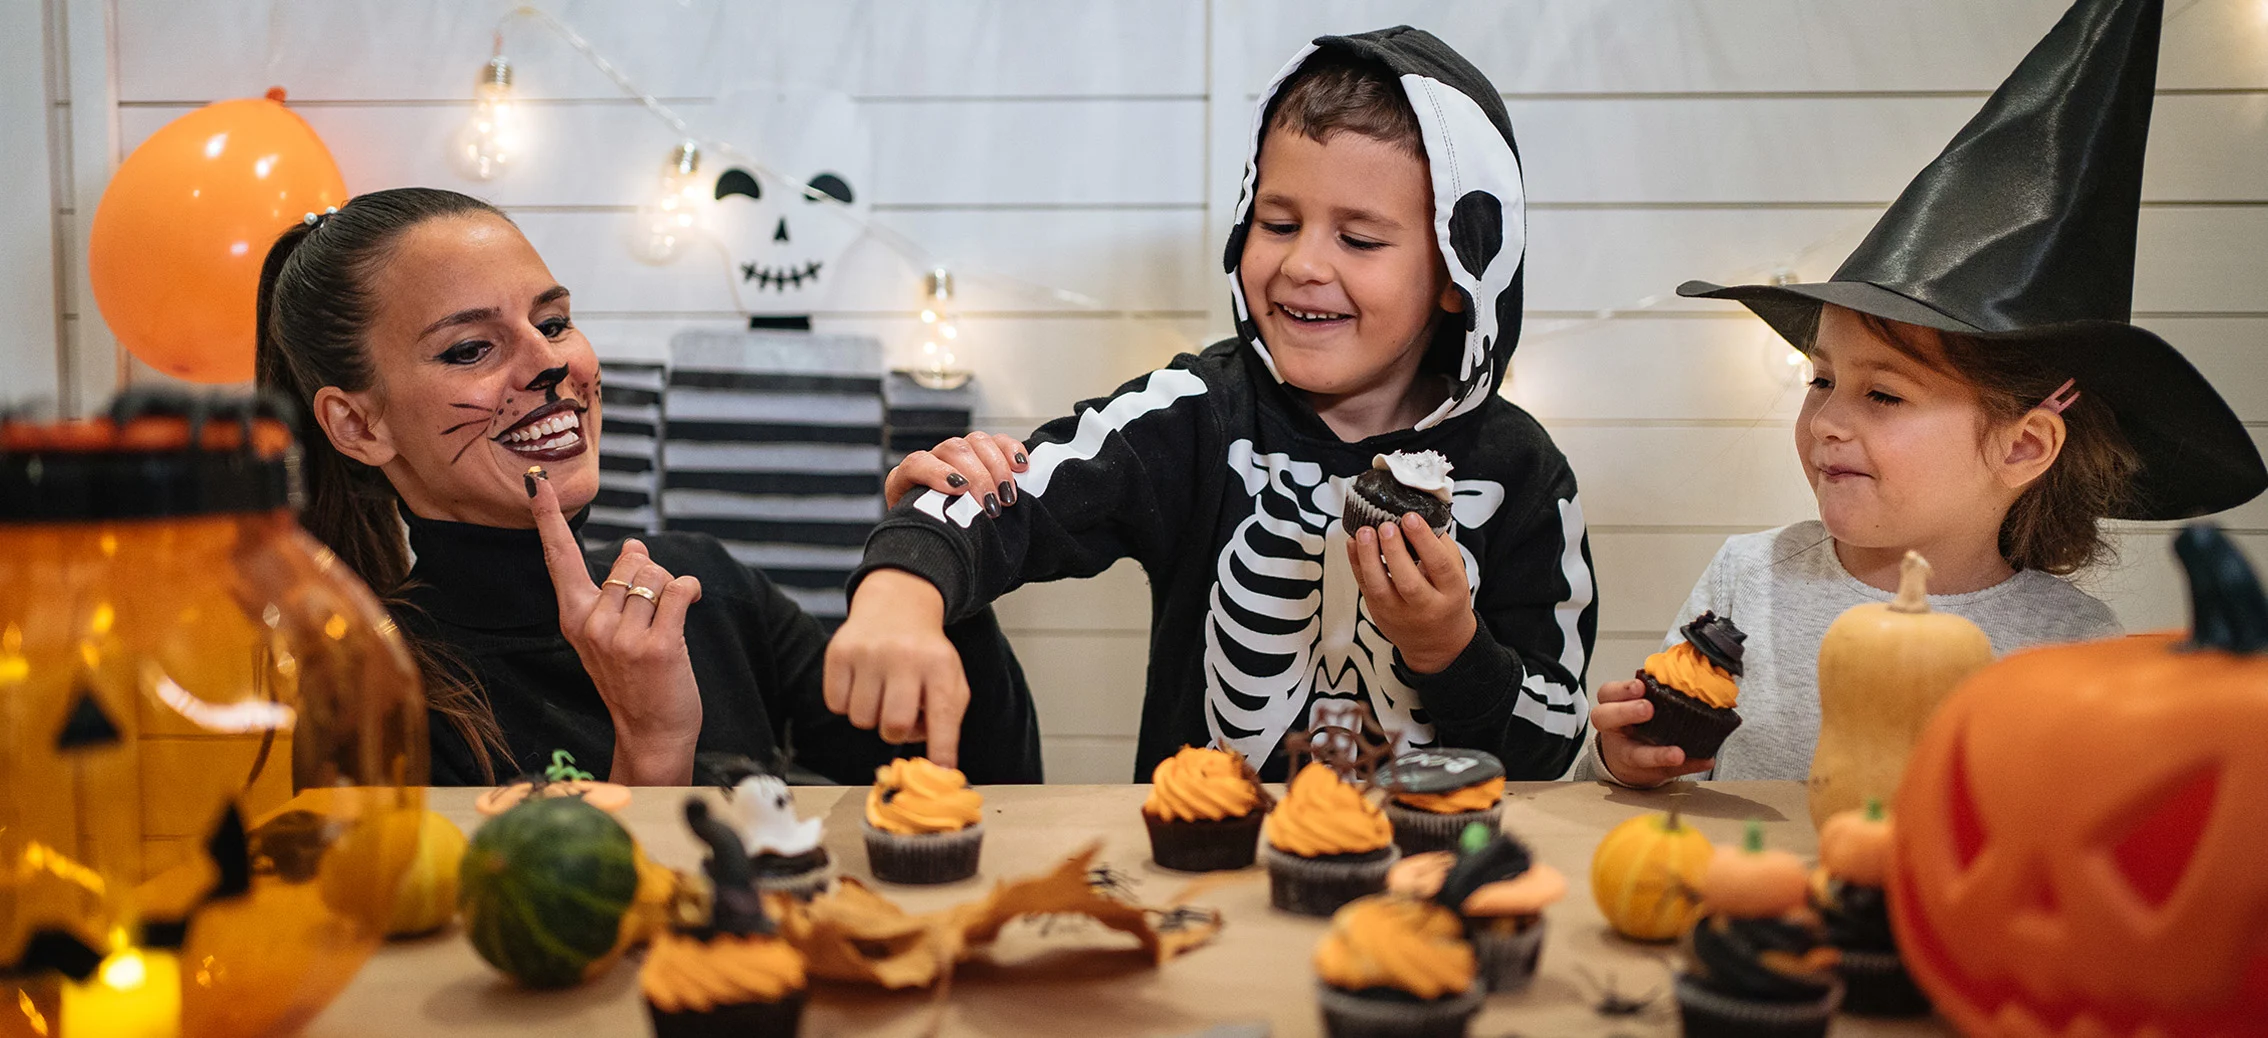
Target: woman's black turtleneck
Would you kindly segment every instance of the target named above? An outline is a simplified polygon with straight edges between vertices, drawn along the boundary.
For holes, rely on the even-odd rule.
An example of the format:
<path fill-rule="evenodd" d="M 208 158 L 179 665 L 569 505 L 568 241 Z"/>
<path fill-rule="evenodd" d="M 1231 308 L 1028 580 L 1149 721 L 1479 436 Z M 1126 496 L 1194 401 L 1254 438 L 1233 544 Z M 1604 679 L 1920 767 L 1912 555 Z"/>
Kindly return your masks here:
<path fill-rule="evenodd" d="M 403 512 L 416 561 L 393 609 L 398 624 L 476 682 L 491 706 L 514 759 L 493 763 L 498 780 L 543 769 L 558 748 L 572 752 L 578 766 L 604 779 L 613 758 L 614 736 L 610 715 L 580 660 L 559 629 L 557 605 L 536 532 L 425 519 Z M 687 612 L 685 636 L 704 711 L 697 751 L 770 759 L 776 747 L 792 744 L 795 765 L 841 783 L 870 782 L 874 768 L 894 757 L 920 752 L 919 745 L 893 747 L 824 708 L 822 683 L 826 633 L 761 573 L 734 560 L 717 540 L 702 534 L 662 533 L 642 538 L 653 560 L 673 574 L 699 577 L 704 595 Z M 974 783 L 1033 782 L 1040 779 L 1036 718 L 1022 673 L 990 613 L 947 629 L 963 659 L 973 693 L 961 743 L 961 767 Z M 434 716 L 430 725 L 433 785 L 482 784 L 473 750 L 451 725 Z M 621 547 L 615 544 L 585 553 L 593 581 L 604 580 Z"/>

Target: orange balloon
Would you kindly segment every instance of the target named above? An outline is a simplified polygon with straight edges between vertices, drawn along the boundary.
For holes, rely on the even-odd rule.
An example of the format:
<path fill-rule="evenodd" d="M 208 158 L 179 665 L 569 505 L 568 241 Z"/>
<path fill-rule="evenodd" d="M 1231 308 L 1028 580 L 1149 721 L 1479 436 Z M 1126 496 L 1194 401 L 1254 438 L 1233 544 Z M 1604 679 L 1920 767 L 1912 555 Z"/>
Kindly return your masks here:
<path fill-rule="evenodd" d="M 335 160 L 309 125 L 277 100 L 254 98 L 215 102 L 172 121 L 138 146 L 119 167 L 103 195 L 92 224 L 88 258 L 91 288 L 108 327 L 135 356 L 168 375 L 204 383 L 242 382 L 254 377 L 255 298 L 260 270 L 274 238 L 306 214 L 345 204 L 348 194 Z"/>

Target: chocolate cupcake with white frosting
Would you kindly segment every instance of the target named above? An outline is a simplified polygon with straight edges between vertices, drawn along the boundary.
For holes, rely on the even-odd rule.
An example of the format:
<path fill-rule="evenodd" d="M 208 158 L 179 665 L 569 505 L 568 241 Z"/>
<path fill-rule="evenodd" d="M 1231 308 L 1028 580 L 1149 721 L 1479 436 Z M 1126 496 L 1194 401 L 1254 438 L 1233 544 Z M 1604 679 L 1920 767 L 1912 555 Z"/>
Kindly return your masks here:
<path fill-rule="evenodd" d="M 1373 467 L 1349 482 L 1343 506 L 1342 523 L 1350 537 L 1363 528 L 1398 522 L 1404 514 L 1418 514 L 1438 537 L 1447 530 L 1452 520 L 1453 481 L 1450 476 L 1451 464 L 1435 451 L 1402 452 L 1374 455 Z"/>

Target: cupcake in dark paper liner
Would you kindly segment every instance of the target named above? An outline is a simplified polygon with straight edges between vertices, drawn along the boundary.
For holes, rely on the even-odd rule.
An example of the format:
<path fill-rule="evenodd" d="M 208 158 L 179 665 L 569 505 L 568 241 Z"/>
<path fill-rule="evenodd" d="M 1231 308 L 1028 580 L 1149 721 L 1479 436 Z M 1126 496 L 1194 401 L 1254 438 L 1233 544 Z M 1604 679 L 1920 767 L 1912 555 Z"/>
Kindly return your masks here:
<path fill-rule="evenodd" d="M 1631 738 L 1647 744 L 1680 747 L 1688 760 L 1712 759 L 1742 720 L 1735 710 L 1746 635 L 1727 618 L 1707 611 L 1680 629 L 1685 641 L 1650 656 L 1636 676 L 1645 684 L 1645 699 L 1654 706 L 1651 719 L 1625 729 Z"/>
<path fill-rule="evenodd" d="M 978 869 L 983 834 L 981 794 L 970 788 L 962 771 L 942 767 L 924 758 L 898 759 L 879 769 L 867 800 L 864 833 L 870 867 L 877 880 L 913 885 L 950 883 L 970 878 Z"/>
<path fill-rule="evenodd" d="M 1893 937 L 1885 889 L 1893 823 L 1878 800 L 1870 800 L 1865 808 L 1831 815 L 1820 827 L 1820 868 L 1813 873 L 1812 904 L 1822 920 L 1828 940 L 1839 952 L 1838 971 L 1846 986 L 1842 1010 L 1855 1015 L 1889 1017 L 1923 1016 L 1932 1011 L 1931 1003 L 1908 974 Z"/>
<path fill-rule="evenodd" d="M 757 886 L 764 891 L 779 891 L 806 901 L 823 891 L 831 880 L 830 856 L 822 845 L 824 824 L 821 818 L 798 818 L 787 782 L 775 775 L 756 773 L 740 780 L 732 789 L 731 802 L 740 817 L 740 834 L 749 855 Z"/>
<path fill-rule="evenodd" d="M 1535 861 L 1525 844 L 1491 827 L 1474 824 L 1463 833 L 1458 851 L 1428 852 L 1403 859 L 1390 870 L 1388 884 L 1390 892 L 1430 898 L 1457 913 L 1477 956 L 1480 981 L 1491 993 L 1515 993 L 1529 986 L 1537 970 L 1547 927 L 1544 910 L 1564 897 L 1568 888 L 1564 875 L 1548 864 Z"/>
<path fill-rule="evenodd" d="M 1374 455 L 1373 467 L 1349 481 L 1342 509 L 1342 525 L 1350 537 L 1363 528 L 1398 522 L 1404 514 L 1417 513 L 1438 537 L 1451 524 L 1454 482 L 1450 477 L 1451 463 L 1434 451 L 1402 452 Z"/>
<path fill-rule="evenodd" d="M 1152 788 L 1141 809 L 1157 864 L 1164 868 L 1196 872 L 1242 869 L 1254 865 L 1259 831 L 1273 800 L 1242 753 L 1218 748 L 1185 747 L 1153 769 Z"/>
<path fill-rule="evenodd" d="M 1390 823 L 1364 793 L 1321 762 L 1310 762 L 1292 777 L 1283 800 L 1270 812 L 1263 828 L 1263 857 L 1269 871 L 1271 903 L 1279 909 L 1312 916 L 1328 916 L 1351 900 L 1384 889 L 1385 874 L 1400 854 L 1392 843 Z"/>
<path fill-rule="evenodd" d="M 668 931 L 654 938 L 638 976 L 657 1038 L 791 1038 L 798 1033 L 807 993 L 804 956 L 780 936 L 764 908 L 748 852 L 731 827 L 712 817 L 704 801 L 687 801 L 687 822 L 711 851 L 705 869 L 712 883 L 711 914 L 706 926 Z"/>
<path fill-rule="evenodd" d="M 1678 975 L 1674 988 L 1686 1038 L 1822 1038 L 1844 993 L 1836 968 L 1838 955 L 1805 908 L 1809 880 L 1802 862 L 1789 853 L 1763 849 L 1761 825 L 1751 822 L 1741 848 L 1719 850 L 1705 872 L 1699 889 L 1707 912 L 1688 933 L 1684 947 L 1692 968 Z"/>
<path fill-rule="evenodd" d="M 1475 977 L 1475 958 L 1455 914 L 1430 900 L 1389 893 L 1358 898 L 1333 913 L 1330 930 L 1316 948 L 1313 961 L 1318 978 L 1317 995 L 1327 1034 L 1333 1038 L 1457 1038 L 1466 1034 L 1472 1018 L 1482 1005 L 1484 990 Z"/>
<path fill-rule="evenodd" d="M 1500 759 L 1484 751 L 1452 748 L 1413 750 L 1399 755 L 1376 772 L 1372 783 L 1389 792 L 1383 809 L 1393 827 L 1394 841 L 1405 856 L 1457 848 L 1465 828 L 1478 822 L 1494 832 L 1501 823 L 1505 771 Z"/>

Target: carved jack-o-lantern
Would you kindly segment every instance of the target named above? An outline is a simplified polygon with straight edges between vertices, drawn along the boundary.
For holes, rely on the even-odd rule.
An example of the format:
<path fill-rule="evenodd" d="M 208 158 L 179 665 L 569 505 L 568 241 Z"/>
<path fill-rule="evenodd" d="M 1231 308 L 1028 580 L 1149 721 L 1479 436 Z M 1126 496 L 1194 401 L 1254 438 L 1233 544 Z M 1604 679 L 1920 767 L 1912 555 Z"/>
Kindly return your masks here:
<path fill-rule="evenodd" d="M 2268 606 L 2247 564 L 2217 529 L 2196 525 L 2175 545 L 2192 584 L 2193 633 L 2141 636 L 2020 652 L 1973 676 L 1945 703 L 1917 745 L 1900 788 L 1890 890 L 1895 932 L 1908 968 L 1944 1014 L 1969 1035 L 2187 1036 L 2261 1034 L 2268 1017 L 2268 751 Z"/>

